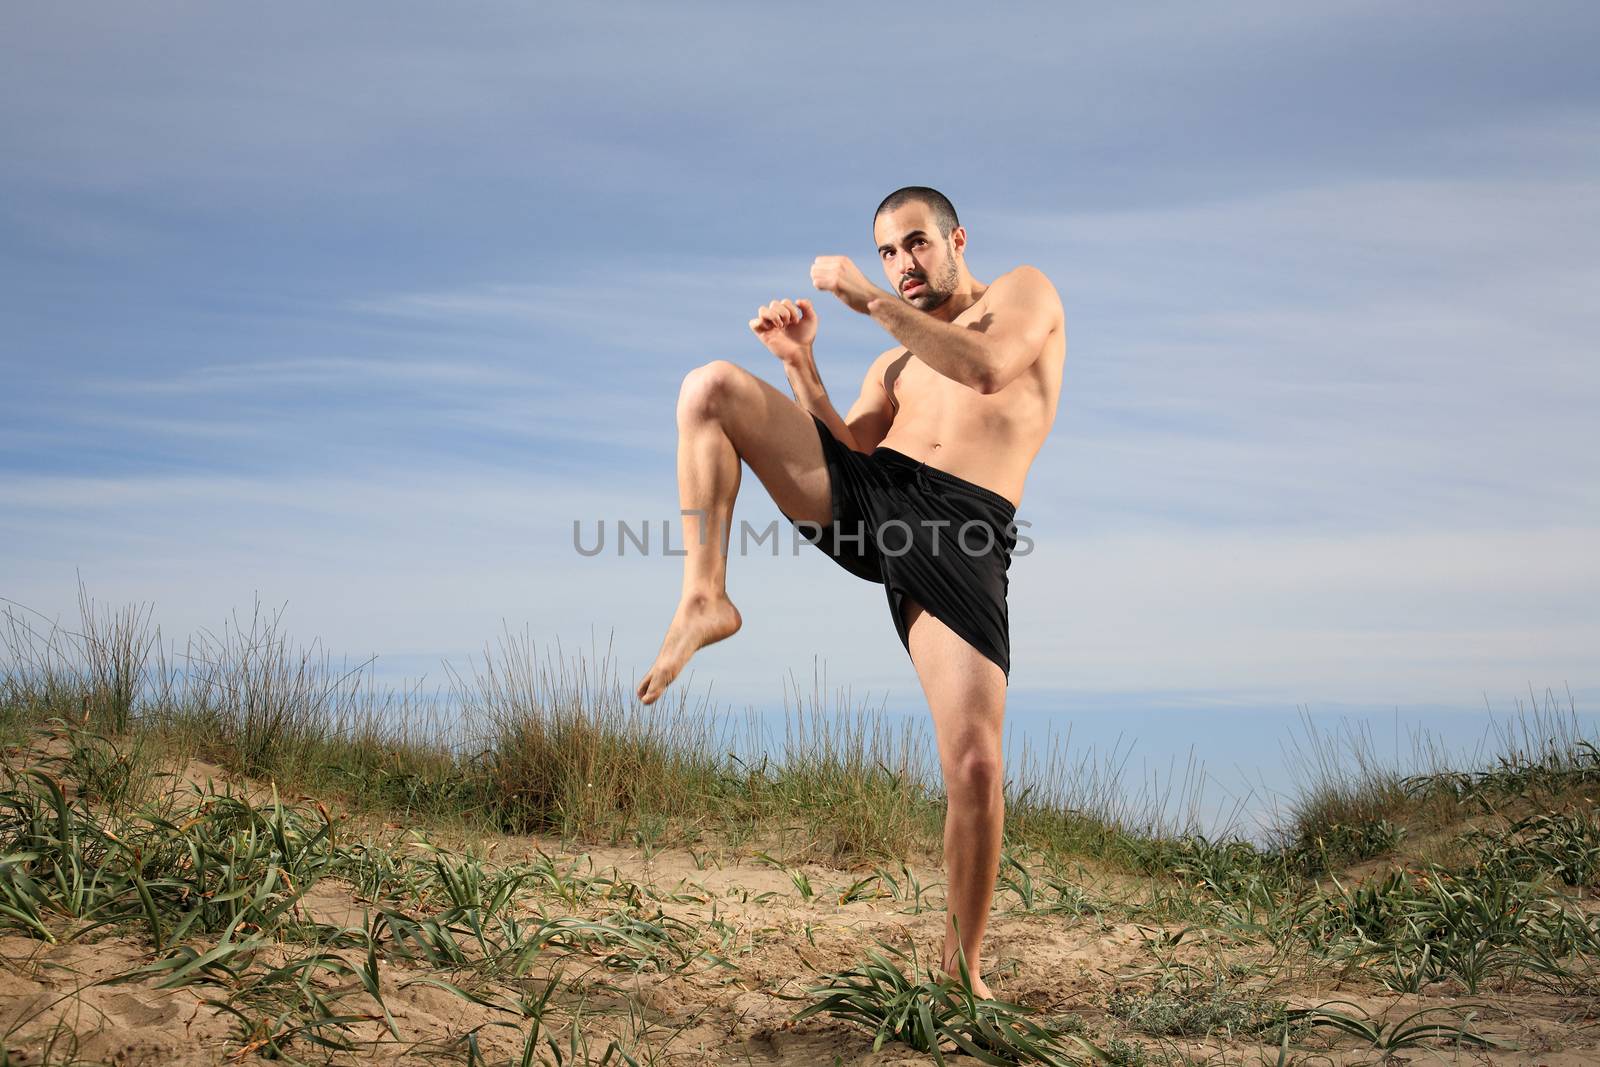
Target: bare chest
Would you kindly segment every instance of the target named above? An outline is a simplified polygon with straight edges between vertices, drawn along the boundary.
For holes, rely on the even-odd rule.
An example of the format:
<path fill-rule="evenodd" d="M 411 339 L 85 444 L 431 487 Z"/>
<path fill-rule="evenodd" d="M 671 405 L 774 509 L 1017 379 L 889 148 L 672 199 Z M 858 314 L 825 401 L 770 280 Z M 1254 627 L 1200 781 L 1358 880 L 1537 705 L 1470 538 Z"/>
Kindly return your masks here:
<path fill-rule="evenodd" d="M 889 360 L 885 371 L 884 386 L 895 412 L 896 422 L 918 422 L 941 423 L 957 416 L 982 418 L 987 411 L 1003 411 L 1010 405 L 1009 388 L 987 397 L 946 377 L 907 350 Z"/>

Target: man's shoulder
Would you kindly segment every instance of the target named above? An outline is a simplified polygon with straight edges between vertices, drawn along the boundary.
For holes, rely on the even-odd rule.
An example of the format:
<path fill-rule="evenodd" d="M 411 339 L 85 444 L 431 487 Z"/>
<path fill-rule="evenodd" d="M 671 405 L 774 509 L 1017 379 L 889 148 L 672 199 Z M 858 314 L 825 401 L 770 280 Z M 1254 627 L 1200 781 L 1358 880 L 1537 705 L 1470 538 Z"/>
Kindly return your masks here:
<path fill-rule="evenodd" d="M 908 350 L 904 344 L 897 344 L 875 355 L 870 369 L 875 370 L 881 369 L 897 358 L 906 354 Z"/>
<path fill-rule="evenodd" d="M 1007 287 L 1022 291 L 1042 294 L 1047 293 L 1052 297 L 1058 297 L 1055 287 L 1050 279 L 1042 270 L 1031 264 L 1020 264 L 998 278 L 991 286 L 1005 283 Z"/>
<path fill-rule="evenodd" d="M 1031 264 L 1021 264 L 997 278 L 990 286 L 990 292 L 1006 303 L 1014 303 L 1020 306 L 1043 306 L 1058 318 L 1063 314 L 1060 296 L 1054 285 L 1044 272 Z"/>

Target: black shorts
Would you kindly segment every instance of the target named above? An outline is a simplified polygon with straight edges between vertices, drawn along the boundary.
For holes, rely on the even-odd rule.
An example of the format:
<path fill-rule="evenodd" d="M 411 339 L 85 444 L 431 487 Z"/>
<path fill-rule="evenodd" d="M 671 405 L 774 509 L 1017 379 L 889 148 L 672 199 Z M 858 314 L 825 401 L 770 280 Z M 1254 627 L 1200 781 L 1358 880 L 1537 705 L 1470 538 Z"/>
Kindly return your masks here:
<path fill-rule="evenodd" d="M 837 440 L 820 419 L 813 414 L 830 477 L 833 524 L 817 532 L 813 523 L 804 525 L 806 538 L 854 575 L 884 585 L 897 631 L 909 655 L 909 636 L 903 613 L 903 600 L 909 596 L 1003 670 L 1009 685 L 1008 569 L 1017 538 L 1014 504 L 997 493 L 881 445 L 871 454 L 858 453 Z"/>

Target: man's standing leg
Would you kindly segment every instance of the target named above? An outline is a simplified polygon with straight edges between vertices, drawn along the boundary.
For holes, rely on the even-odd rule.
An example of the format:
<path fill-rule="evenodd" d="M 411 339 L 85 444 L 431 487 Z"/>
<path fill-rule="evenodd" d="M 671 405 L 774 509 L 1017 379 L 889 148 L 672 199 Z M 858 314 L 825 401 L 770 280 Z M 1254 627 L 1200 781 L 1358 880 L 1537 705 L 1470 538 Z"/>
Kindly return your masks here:
<path fill-rule="evenodd" d="M 932 714 L 948 801 L 944 838 L 948 913 L 941 965 L 950 975 L 958 975 L 957 946 L 963 950 L 975 992 L 988 997 L 989 989 L 980 977 L 981 945 L 987 925 L 999 863 L 1004 819 L 1002 741 L 1006 680 L 1002 670 L 908 596 L 904 603 L 910 653 Z"/>
<path fill-rule="evenodd" d="M 734 504 L 741 480 L 741 460 L 747 462 L 782 511 L 796 520 L 826 525 L 832 518 L 829 476 L 813 417 L 772 386 L 734 364 L 718 360 L 692 370 L 683 381 L 677 406 L 678 446 L 677 458 L 684 564 L 681 598 L 655 661 L 635 691 L 643 703 L 653 704 L 699 648 L 731 636 L 741 625 L 740 615 L 726 592 L 727 548 Z"/>

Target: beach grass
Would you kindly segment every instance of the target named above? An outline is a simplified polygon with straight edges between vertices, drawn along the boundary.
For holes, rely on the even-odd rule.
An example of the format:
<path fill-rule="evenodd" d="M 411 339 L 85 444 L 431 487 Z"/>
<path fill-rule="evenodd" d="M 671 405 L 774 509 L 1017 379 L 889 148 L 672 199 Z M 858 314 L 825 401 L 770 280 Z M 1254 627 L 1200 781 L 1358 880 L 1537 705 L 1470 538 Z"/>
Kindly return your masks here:
<path fill-rule="evenodd" d="M 928 1056 L 991 1063 L 1339 1062 L 1411 1049 L 1489 1054 L 1533 1039 L 1553 1062 L 1581 1062 L 1596 1049 L 1593 1027 L 1575 1008 L 1600 992 L 1600 750 L 1552 695 L 1523 709 L 1463 768 L 1433 738 L 1415 737 L 1410 767 L 1395 767 L 1363 732 L 1308 733 L 1297 753 L 1302 788 L 1265 843 L 1197 830 L 1193 771 L 1155 793 L 1126 790 L 1115 765 L 1057 748 L 1023 751 L 1012 765 L 987 977 L 1016 993 L 982 1001 L 920 960 L 914 938 L 942 931 L 942 797 L 925 735 L 814 687 L 785 696 L 783 730 L 713 715 L 679 691 L 652 708 L 634 702 L 608 656 L 539 655 L 527 635 L 508 632 L 450 679 L 448 701 L 375 685 L 369 672 L 290 641 L 277 615 L 257 610 L 177 646 L 165 644 L 148 605 L 106 610 L 82 593 L 72 628 L 13 606 L 0 617 L 0 952 L 17 983 L 33 983 L 0 1020 L 0 1064 L 132 1062 L 106 1042 L 129 996 L 153 1013 L 180 993 L 199 1034 L 183 1062 L 285 1061 L 527 1064 L 741 1062 L 759 1050 L 769 1063 L 854 1062 L 891 1042 Z M 1003 947 L 1043 940 L 1057 956 L 1028 958 Z"/>

